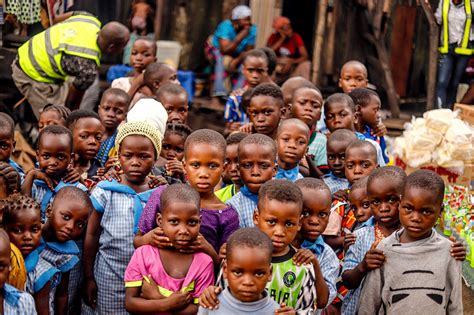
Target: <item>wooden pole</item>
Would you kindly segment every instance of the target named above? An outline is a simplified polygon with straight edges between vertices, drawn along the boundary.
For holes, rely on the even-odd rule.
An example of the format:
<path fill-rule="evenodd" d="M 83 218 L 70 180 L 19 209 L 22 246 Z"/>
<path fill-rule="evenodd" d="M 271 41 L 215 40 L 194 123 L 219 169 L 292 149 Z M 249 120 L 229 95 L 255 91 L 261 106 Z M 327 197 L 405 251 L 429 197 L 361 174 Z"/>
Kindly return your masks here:
<path fill-rule="evenodd" d="M 314 39 L 312 67 L 312 82 L 317 85 L 319 84 L 320 75 L 321 71 L 322 48 L 323 46 L 325 29 L 327 8 L 328 6 L 328 0 L 322 0 L 319 2 L 318 17 L 318 21 Z"/>
<path fill-rule="evenodd" d="M 428 20 L 429 28 L 429 41 L 428 72 L 427 95 L 426 111 L 433 109 L 437 105 L 436 94 L 436 87 L 438 64 L 438 48 L 439 28 L 437 24 L 433 13 L 429 5 L 423 1 L 420 1 L 420 3 L 426 16 Z"/>
<path fill-rule="evenodd" d="M 325 55 L 326 57 L 324 64 L 324 74 L 330 76 L 334 74 L 334 65 L 335 43 L 335 39 L 338 17 L 339 19 L 339 13 L 342 0 L 333 0 L 333 9 L 330 18 L 328 14 L 328 27 L 327 44 L 325 45 L 326 53 Z"/>
<path fill-rule="evenodd" d="M 164 1 L 166 0 L 156 0 L 156 9 L 155 13 L 154 26 L 155 40 L 159 40 L 160 38 L 161 29 L 161 25 L 163 13 Z"/>

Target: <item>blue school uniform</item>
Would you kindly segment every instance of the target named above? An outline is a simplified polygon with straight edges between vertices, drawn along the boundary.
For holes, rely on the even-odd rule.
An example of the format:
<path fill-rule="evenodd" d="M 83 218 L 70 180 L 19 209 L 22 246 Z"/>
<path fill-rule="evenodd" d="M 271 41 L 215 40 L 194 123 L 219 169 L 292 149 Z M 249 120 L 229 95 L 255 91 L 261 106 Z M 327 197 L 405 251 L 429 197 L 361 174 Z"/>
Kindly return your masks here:
<path fill-rule="evenodd" d="M 28 293 L 20 291 L 14 287 L 6 283 L 5 282 L 3 289 L 3 296 L 4 300 L 3 305 L 4 314 L 9 315 L 25 315 L 23 314 L 33 315 L 37 314 L 35 307 L 35 302 L 32 296 Z"/>
<path fill-rule="evenodd" d="M 46 222 L 46 210 L 48 206 L 53 203 L 54 197 L 59 190 L 64 187 L 69 186 L 73 186 L 78 188 L 88 193 L 88 189 L 82 184 L 78 182 L 72 183 L 66 183 L 61 180 L 52 191 L 43 180 L 34 180 L 32 188 L 32 198 L 36 200 L 40 204 L 41 208 L 41 220 L 43 224 Z"/>
<path fill-rule="evenodd" d="M 78 293 L 83 280 L 83 268 L 82 263 L 77 263 L 69 272 L 68 297 L 68 311 L 73 314 L 77 313 L 76 309 L 78 306 L 80 310 L 80 296 Z M 79 250 L 77 257 L 79 258 L 79 262 L 82 261 L 83 253 L 83 239 L 74 241 Z"/>
<path fill-rule="evenodd" d="M 326 184 L 330 190 L 331 191 L 331 195 L 335 193 L 340 190 L 348 189 L 350 185 L 349 182 L 346 178 L 340 178 L 336 176 L 331 172 L 331 173 L 324 175 L 322 179 Z"/>
<path fill-rule="evenodd" d="M 380 146 L 382 153 L 383 158 L 386 164 L 387 163 L 388 163 L 390 159 L 388 158 L 386 143 L 384 137 L 385 136 L 379 137 L 372 135 L 371 131 L 372 131 L 370 127 L 367 125 L 366 124 L 365 129 L 366 131 L 362 134 L 368 139 L 370 139 L 378 143 Z"/>
<path fill-rule="evenodd" d="M 363 261 L 365 255 L 369 250 L 375 240 L 375 234 L 373 226 L 368 226 L 357 230 L 353 233 L 356 235 L 356 242 L 351 246 L 349 248 L 345 255 L 345 259 L 342 272 L 343 273 L 348 270 L 354 269 L 359 263 Z M 363 286 L 363 280 L 357 289 L 349 290 L 343 301 L 341 310 L 341 314 L 346 315 L 356 314 L 362 286 Z"/>
<path fill-rule="evenodd" d="M 254 227 L 253 218 L 253 213 L 257 207 L 258 199 L 258 194 L 251 193 L 246 186 L 243 186 L 237 194 L 236 194 L 230 199 L 225 204 L 232 206 L 237 212 L 239 216 L 239 222 L 240 228 L 250 227 Z"/>
<path fill-rule="evenodd" d="M 124 307 L 125 299 L 124 272 L 134 252 L 133 241 L 134 236 L 137 231 L 137 226 L 140 216 L 147 201 L 154 189 L 149 190 L 138 194 L 131 188 L 116 181 L 100 181 L 92 193 L 91 198 L 95 210 L 102 215 L 100 225 L 101 229 L 98 252 L 96 256 L 94 268 L 94 274 L 98 289 L 97 306 L 94 313 L 127 314 Z"/>
<path fill-rule="evenodd" d="M 321 272 L 325 281 L 328 286 L 329 290 L 329 295 L 328 304 L 329 306 L 337 295 L 337 289 L 336 284 L 339 272 L 339 261 L 335 253 L 330 246 L 326 244 L 321 236 L 313 242 L 306 240 L 302 243 L 301 247 L 307 249 L 311 250 L 316 256 L 318 260 L 320 267 Z"/>
<path fill-rule="evenodd" d="M 54 314 L 54 299 L 56 288 L 60 282 L 61 278 L 61 271 L 41 257 L 41 252 L 44 248 L 44 244 L 43 244 L 29 254 L 25 259 L 25 264 L 27 275 L 26 291 L 32 295 L 38 292 L 48 283 L 50 284 L 49 299 L 49 308 L 50 314 Z"/>
<path fill-rule="evenodd" d="M 281 168 L 278 168 L 278 170 L 276 174 L 275 179 L 285 179 L 289 181 L 294 182 L 299 179 L 302 179 L 303 177 L 299 172 L 299 165 L 297 165 L 297 166 L 289 170 L 285 170 Z"/>

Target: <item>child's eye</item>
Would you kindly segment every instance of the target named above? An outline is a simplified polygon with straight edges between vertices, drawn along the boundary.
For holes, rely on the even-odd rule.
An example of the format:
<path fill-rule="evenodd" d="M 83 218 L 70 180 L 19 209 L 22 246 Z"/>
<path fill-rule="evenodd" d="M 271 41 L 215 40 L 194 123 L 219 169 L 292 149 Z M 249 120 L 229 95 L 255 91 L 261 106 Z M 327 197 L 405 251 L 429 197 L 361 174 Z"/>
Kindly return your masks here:
<path fill-rule="evenodd" d="M 371 204 L 375 206 L 377 206 L 381 203 L 377 200 L 371 200 Z"/>
<path fill-rule="evenodd" d="M 84 140 L 88 138 L 88 135 L 86 135 L 82 134 L 84 135 L 79 135 L 80 138 Z"/>
<path fill-rule="evenodd" d="M 67 221 L 71 220 L 70 219 L 70 216 L 68 215 L 63 215 L 63 219 Z"/>
<path fill-rule="evenodd" d="M 261 271 L 259 271 L 255 273 L 255 275 L 256 277 L 261 278 L 261 277 L 265 276 L 265 272 Z"/>
<path fill-rule="evenodd" d="M 162 150 L 170 150 L 171 149 L 171 145 L 167 144 L 162 144 Z"/>
<path fill-rule="evenodd" d="M 433 212 L 430 210 L 423 210 L 422 213 L 424 215 L 431 215 Z"/>
<path fill-rule="evenodd" d="M 332 155 L 328 155 L 327 158 L 327 160 L 334 160 L 334 156 Z"/>
<path fill-rule="evenodd" d="M 84 228 L 85 224 L 84 222 L 78 222 L 77 225 L 78 228 L 80 229 Z"/>
<path fill-rule="evenodd" d="M 32 232 L 34 233 L 38 233 L 42 230 L 38 227 L 34 227 L 33 229 L 32 227 Z"/>
<path fill-rule="evenodd" d="M 195 162 L 194 162 L 190 164 L 192 165 L 191 166 L 194 168 L 199 168 L 199 163 Z"/>
<path fill-rule="evenodd" d="M 363 202 L 362 206 L 364 207 L 362 208 L 369 208 L 370 207 L 370 203 L 368 202 Z"/>
<path fill-rule="evenodd" d="M 242 168 L 246 169 L 250 169 L 251 168 L 251 164 L 249 163 L 245 163 L 241 165 L 242 167 Z"/>
<path fill-rule="evenodd" d="M 178 224 L 178 220 L 172 219 L 168 221 L 170 222 L 169 223 L 173 225 L 174 225 Z"/>
<path fill-rule="evenodd" d="M 353 168 L 353 164 L 346 164 L 346 166 L 348 169 L 352 169 Z"/>
<path fill-rule="evenodd" d="M 50 155 L 49 157 L 49 154 L 43 154 L 42 157 L 44 159 L 49 159 Z"/>
<path fill-rule="evenodd" d="M 187 110 L 186 108 L 180 108 L 179 111 L 180 113 L 184 113 L 188 111 Z"/>
<path fill-rule="evenodd" d="M 307 217 L 311 214 L 307 211 L 303 211 L 302 214 L 303 217 Z"/>
<path fill-rule="evenodd" d="M 276 221 L 272 219 L 271 220 L 267 220 L 267 223 L 270 225 L 275 225 L 276 223 Z"/>
<path fill-rule="evenodd" d="M 182 148 L 176 148 L 176 152 L 179 153 L 185 152 L 184 151 L 184 149 Z"/>
<path fill-rule="evenodd" d="M 264 114 L 267 116 L 271 115 L 273 111 L 269 110 L 265 110 L 267 111 L 264 111 Z"/>
<path fill-rule="evenodd" d="M 322 212 L 319 214 L 320 218 L 324 218 L 328 216 L 328 213 Z"/>
<path fill-rule="evenodd" d="M 102 135 L 97 135 L 96 138 L 97 141 L 101 141 L 102 137 Z"/>
<path fill-rule="evenodd" d="M 293 227 L 295 224 L 291 222 L 287 222 L 286 221 L 285 226 L 289 228 L 289 227 Z"/>
<path fill-rule="evenodd" d="M 236 271 L 232 271 L 232 272 L 235 276 L 240 277 L 242 275 L 241 271 L 235 270 Z"/>
<path fill-rule="evenodd" d="M 398 200 L 398 198 L 393 196 L 391 197 L 390 197 L 388 201 L 390 202 L 388 203 L 396 203 Z"/>
<path fill-rule="evenodd" d="M 0 147 L 2 150 L 7 150 L 9 146 L 8 146 L 4 144 L 3 143 Z"/>
<path fill-rule="evenodd" d="M 198 220 L 191 220 L 187 223 L 190 224 L 188 225 L 195 226 L 199 223 Z"/>
<path fill-rule="evenodd" d="M 261 164 L 261 169 L 267 169 L 271 166 L 269 164 Z"/>

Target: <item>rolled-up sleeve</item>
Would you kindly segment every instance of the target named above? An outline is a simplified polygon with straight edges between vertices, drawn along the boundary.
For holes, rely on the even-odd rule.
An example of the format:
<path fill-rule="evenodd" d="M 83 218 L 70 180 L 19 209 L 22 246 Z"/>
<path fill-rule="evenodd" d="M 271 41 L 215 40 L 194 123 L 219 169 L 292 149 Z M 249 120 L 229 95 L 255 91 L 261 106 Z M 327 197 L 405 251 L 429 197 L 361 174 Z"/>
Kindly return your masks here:
<path fill-rule="evenodd" d="M 65 73 L 70 76 L 74 77 L 73 85 L 80 90 L 85 90 L 92 85 L 97 76 L 98 72 L 98 67 L 95 61 L 91 59 L 65 54 L 62 55 L 61 61 L 61 65 Z"/>

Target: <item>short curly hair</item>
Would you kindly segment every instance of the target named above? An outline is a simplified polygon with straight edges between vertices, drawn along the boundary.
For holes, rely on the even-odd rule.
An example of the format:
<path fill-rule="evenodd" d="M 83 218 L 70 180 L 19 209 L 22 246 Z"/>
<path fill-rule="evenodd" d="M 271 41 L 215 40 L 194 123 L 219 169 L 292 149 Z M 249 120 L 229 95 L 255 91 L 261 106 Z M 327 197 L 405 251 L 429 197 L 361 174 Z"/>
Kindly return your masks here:
<path fill-rule="evenodd" d="M 284 106 L 283 96 L 282 92 L 280 88 L 274 84 L 268 83 L 263 83 L 265 84 L 261 84 L 254 88 L 252 93 L 251 98 L 253 98 L 257 96 L 267 96 L 271 97 L 275 99 L 278 106 L 281 108 Z"/>
<path fill-rule="evenodd" d="M 268 262 L 270 265 L 272 256 L 273 249 L 273 245 L 271 239 L 264 233 L 257 228 L 254 227 L 250 228 L 243 228 L 236 231 L 230 236 L 227 242 L 226 249 L 226 258 L 229 259 L 232 257 L 233 252 L 235 248 L 243 248 L 241 247 L 253 248 L 264 251 L 268 256 Z"/>
<path fill-rule="evenodd" d="M 290 181 L 286 180 L 278 179 L 273 179 L 265 183 L 260 187 L 258 197 L 258 208 L 261 208 L 263 204 L 266 200 L 274 200 L 285 203 L 294 203 L 298 205 L 302 208 L 303 202 L 303 197 L 301 189 L 294 183 Z"/>
<path fill-rule="evenodd" d="M 261 134 L 251 134 L 246 137 L 240 141 L 238 148 L 238 153 L 240 156 L 240 152 L 244 146 L 251 144 L 255 144 L 261 147 L 263 146 L 267 146 L 271 149 L 274 161 L 276 158 L 277 152 L 277 148 L 276 144 L 274 140 L 268 136 Z"/>
<path fill-rule="evenodd" d="M 442 204 L 444 196 L 445 184 L 442 178 L 436 173 L 430 170 L 421 169 L 416 171 L 412 173 L 406 177 L 404 190 L 411 188 L 417 188 L 425 190 L 432 194 L 436 201 L 436 203 Z"/>
<path fill-rule="evenodd" d="M 226 146 L 226 140 L 221 134 L 216 131 L 209 129 L 199 129 L 190 134 L 187 138 L 185 144 L 185 155 L 186 157 L 190 147 L 197 144 L 206 144 L 217 147 L 220 152 L 223 152 L 223 158 L 225 158 Z"/>

